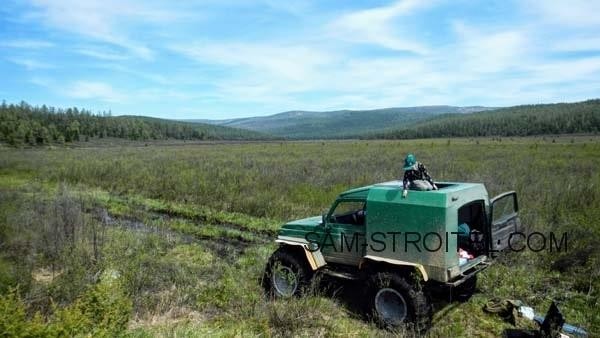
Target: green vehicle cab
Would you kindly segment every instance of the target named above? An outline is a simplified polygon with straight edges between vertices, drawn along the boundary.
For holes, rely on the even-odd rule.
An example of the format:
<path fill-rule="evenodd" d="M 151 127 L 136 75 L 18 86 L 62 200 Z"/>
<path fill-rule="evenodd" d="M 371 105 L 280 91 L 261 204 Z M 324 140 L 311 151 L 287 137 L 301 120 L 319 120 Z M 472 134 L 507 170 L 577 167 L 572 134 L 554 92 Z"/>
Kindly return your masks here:
<path fill-rule="evenodd" d="M 270 259 L 265 270 L 263 283 L 268 295 L 275 297 L 300 296 L 308 289 L 314 276 L 320 274 L 346 279 L 361 281 L 362 295 L 370 315 L 383 327 L 392 328 L 407 324 L 413 325 L 416 330 L 423 331 L 430 327 L 431 309 L 426 289 L 449 287 L 454 299 L 467 300 L 475 290 L 477 274 L 490 265 L 492 257 L 510 245 L 512 234 L 521 231 L 516 192 L 506 192 L 490 200 L 485 185 L 474 183 L 437 182 L 438 191 L 409 191 L 407 198 L 402 198 L 402 181 L 391 181 L 349 190 L 340 194 L 325 215 L 292 221 L 282 225 L 276 240 L 281 245 Z"/>

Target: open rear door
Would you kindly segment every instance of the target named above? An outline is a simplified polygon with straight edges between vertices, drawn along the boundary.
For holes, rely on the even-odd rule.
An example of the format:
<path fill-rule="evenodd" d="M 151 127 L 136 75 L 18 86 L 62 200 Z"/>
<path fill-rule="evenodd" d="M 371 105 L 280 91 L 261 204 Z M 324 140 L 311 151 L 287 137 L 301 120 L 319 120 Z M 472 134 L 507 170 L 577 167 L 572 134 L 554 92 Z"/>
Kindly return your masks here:
<path fill-rule="evenodd" d="M 518 214 L 518 204 L 516 192 L 510 191 L 497 196 L 491 200 L 491 211 L 490 222 L 491 226 L 490 233 L 490 252 L 501 251 L 507 248 L 509 244 L 508 242 L 511 235 L 513 233 L 521 230 L 521 223 Z"/>

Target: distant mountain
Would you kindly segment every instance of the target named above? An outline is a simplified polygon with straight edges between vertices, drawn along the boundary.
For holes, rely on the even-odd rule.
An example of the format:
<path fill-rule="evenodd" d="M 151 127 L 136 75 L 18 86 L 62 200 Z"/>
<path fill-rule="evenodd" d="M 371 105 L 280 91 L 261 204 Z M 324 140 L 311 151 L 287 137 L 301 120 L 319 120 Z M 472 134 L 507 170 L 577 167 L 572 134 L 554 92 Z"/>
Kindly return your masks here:
<path fill-rule="evenodd" d="M 421 106 L 417 107 L 408 107 L 365 110 L 345 110 L 318 112 L 314 111 L 290 111 L 268 116 L 231 119 L 223 120 L 184 120 L 188 122 L 198 122 L 250 130 L 293 139 L 347 138 L 353 138 L 367 133 L 380 132 L 390 129 L 399 128 L 443 114 L 463 114 L 488 110 L 494 108 L 475 106 L 467 107 L 445 106 Z"/>
<path fill-rule="evenodd" d="M 139 116 L 120 116 L 96 115 L 84 109 L 72 108 L 63 109 L 45 106 L 35 107 L 23 102 L 17 105 L 3 102 L 0 108 L 0 141 L 16 146 L 25 145 L 61 144 L 66 142 L 83 141 L 93 138 L 100 138 L 109 137 L 133 140 L 170 139 L 189 140 L 259 140 L 272 139 L 275 137 L 254 131 L 215 125 L 176 121 Z"/>
<path fill-rule="evenodd" d="M 455 114 L 437 116 L 414 124 L 410 126 L 364 135 L 364 138 L 406 139 L 421 138 L 454 137 L 499 136 L 523 136 L 551 134 L 600 133 L 600 98 L 586 101 L 571 103 L 541 104 L 533 105 L 523 105 L 459 115 Z"/>

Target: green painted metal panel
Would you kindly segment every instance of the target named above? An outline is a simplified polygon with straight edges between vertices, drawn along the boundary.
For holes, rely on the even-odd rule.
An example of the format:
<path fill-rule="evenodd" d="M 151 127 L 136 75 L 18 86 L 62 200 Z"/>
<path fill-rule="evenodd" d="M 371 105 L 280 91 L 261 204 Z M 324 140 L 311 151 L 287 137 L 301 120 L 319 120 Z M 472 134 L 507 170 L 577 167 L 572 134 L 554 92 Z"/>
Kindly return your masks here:
<path fill-rule="evenodd" d="M 422 264 L 430 274 L 442 280 L 446 279 L 441 273 L 446 270 L 458 266 L 458 261 L 456 235 L 458 228 L 458 208 L 474 200 L 485 200 L 488 204 L 488 197 L 485 188 L 482 184 L 440 182 L 441 189 L 436 191 L 409 191 L 407 198 L 402 198 L 402 186 L 387 183 L 373 186 L 370 190 L 367 200 L 367 254 L 408 262 Z"/>
<path fill-rule="evenodd" d="M 312 232 L 319 228 L 321 223 L 322 217 L 320 216 L 316 216 L 307 218 L 293 221 L 287 223 L 281 227 L 278 233 L 278 236 L 296 237 L 304 239 L 307 233 Z"/>
<path fill-rule="evenodd" d="M 367 206 L 368 215 L 367 220 L 367 254 L 397 260 L 442 267 L 447 265 L 445 244 L 453 241 L 445 241 L 446 223 L 446 209 L 442 206 L 425 206 L 396 199 L 388 201 L 383 201 L 376 198 L 369 198 Z M 440 234 L 441 238 L 438 242 L 442 243 L 442 247 L 438 249 L 439 245 L 432 242 L 438 239 L 436 234 Z M 452 251 L 452 246 L 447 249 Z M 434 251 L 429 253 L 428 249 Z"/>
<path fill-rule="evenodd" d="M 364 200 L 368 197 L 369 191 L 372 186 L 365 186 L 367 187 L 362 187 L 346 191 L 340 194 L 339 198 Z"/>

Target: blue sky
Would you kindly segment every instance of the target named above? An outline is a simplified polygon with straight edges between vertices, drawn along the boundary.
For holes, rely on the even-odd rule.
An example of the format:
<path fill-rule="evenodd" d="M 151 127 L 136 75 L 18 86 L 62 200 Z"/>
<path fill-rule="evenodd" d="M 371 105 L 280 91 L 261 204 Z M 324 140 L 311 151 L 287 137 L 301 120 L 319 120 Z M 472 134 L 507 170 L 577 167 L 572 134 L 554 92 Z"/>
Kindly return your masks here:
<path fill-rule="evenodd" d="M 114 115 L 130 114 L 172 118 L 224 118 L 265 115 L 291 110 L 363 109 L 437 104 L 501 106 L 528 103 L 568 102 L 600 97 L 600 2 L 579 0 L 533 1 L 416 0 L 384 1 L 207 0 L 202 1 L 84 0 L 43 0 L 17 1 L 7 0 L 0 8 L 0 98 L 10 102 L 26 101 L 35 105 L 76 106 L 98 111 L 111 110 Z"/>

